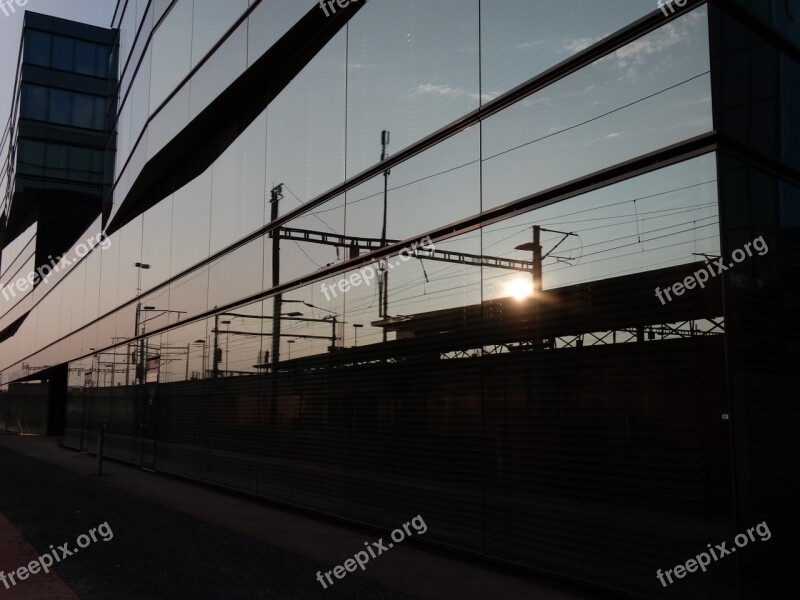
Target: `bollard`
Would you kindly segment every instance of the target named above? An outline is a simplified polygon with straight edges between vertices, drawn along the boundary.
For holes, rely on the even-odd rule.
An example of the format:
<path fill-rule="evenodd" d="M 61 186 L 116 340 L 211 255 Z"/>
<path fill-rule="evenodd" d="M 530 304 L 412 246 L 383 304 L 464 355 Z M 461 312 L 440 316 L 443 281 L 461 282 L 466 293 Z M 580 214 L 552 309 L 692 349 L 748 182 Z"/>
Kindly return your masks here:
<path fill-rule="evenodd" d="M 97 448 L 97 475 L 100 476 L 102 475 L 103 461 L 104 439 L 104 429 L 98 429 Z"/>

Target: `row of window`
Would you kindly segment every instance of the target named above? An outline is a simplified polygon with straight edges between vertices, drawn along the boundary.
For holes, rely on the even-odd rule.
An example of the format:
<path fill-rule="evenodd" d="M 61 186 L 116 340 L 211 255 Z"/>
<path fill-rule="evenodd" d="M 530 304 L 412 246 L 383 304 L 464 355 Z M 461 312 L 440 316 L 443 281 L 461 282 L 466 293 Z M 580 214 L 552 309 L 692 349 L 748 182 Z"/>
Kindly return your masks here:
<path fill-rule="evenodd" d="M 21 109 L 21 117 L 59 124 L 89 129 L 101 130 L 105 129 L 106 105 L 106 98 L 29 84 L 23 84 L 22 88 Z"/>
<path fill-rule="evenodd" d="M 63 179 L 68 179 L 94 182 L 98 183 L 102 181 L 104 151 L 62 144 L 47 143 L 29 140 L 20 140 L 19 144 L 18 165 L 18 173 Z"/>
<path fill-rule="evenodd" d="M 60 36 L 33 30 L 27 30 L 25 36 L 25 59 L 27 63 L 49 68 L 53 68 L 85 75 L 103 78 L 108 77 L 109 57 L 109 49 L 105 46 L 85 41 Z"/>

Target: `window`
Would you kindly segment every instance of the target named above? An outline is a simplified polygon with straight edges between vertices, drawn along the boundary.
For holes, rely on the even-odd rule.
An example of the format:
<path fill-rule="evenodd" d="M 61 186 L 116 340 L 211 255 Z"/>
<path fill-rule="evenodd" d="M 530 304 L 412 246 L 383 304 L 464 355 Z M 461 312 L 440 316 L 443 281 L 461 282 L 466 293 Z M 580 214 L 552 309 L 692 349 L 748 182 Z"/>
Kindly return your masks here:
<path fill-rule="evenodd" d="M 92 159 L 90 150 L 86 148 L 75 147 L 71 147 L 68 151 L 69 166 L 71 170 L 77 172 L 72 175 L 81 178 L 86 176 L 91 169 L 91 165 Z"/>
<path fill-rule="evenodd" d="M 74 60 L 75 44 L 74 40 L 57 36 L 53 36 L 53 58 L 52 67 L 59 69 L 73 71 L 75 62 Z"/>
<path fill-rule="evenodd" d="M 49 89 L 49 121 L 60 124 L 69 125 L 71 120 L 71 93 L 61 90 Z"/>
<path fill-rule="evenodd" d="M 52 144 L 48 144 L 47 151 L 47 168 L 59 171 L 63 171 L 67 169 L 68 165 L 67 163 L 68 159 L 67 147 L 62 145 Z M 57 177 L 64 176 L 57 173 L 51 173 L 48 175 Z"/>
<path fill-rule="evenodd" d="M 18 167 L 20 172 L 38 175 L 43 174 L 41 170 L 45 162 L 45 144 L 41 142 L 29 140 L 20 140 L 19 146 Z"/>
<path fill-rule="evenodd" d="M 106 99 L 102 97 L 83 94 L 24 83 L 22 99 L 22 117 L 26 118 L 89 129 L 101 130 L 105 127 L 106 107 Z"/>
<path fill-rule="evenodd" d="M 93 129 L 101 130 L 105 128 L 106 110 L 106 102 L 104 98 L 98 97 L 94 97 L 94 108 Z"/>
<path fill-rule="evenodd" d="M 40 86 L 31 85 L 23 84 L 21 109 L 22 117 L 25 118 L 46 121 L 48 112 L 48 89 Z"/>
<path fill-rule="evenodd" d="M 95 70 L 94 75 L 98 77 L 104 78 L 108 76 L 109 53 L 109 49 L 103 46 L 95 45 Z"/>
<path fill-rule="evenodd" d="M 92 128 L 94 124 L 93 114 L 95 105 L 94 101 L 94 97 L 85 95 L 76 94 L 72 94 L 72 119 L 71 124 L 77 127 L 88 128 Z"/>
<path fill-rule="evenodd" d="M 30 30 L 26 31 L 25 46 L 25 62 L 46 67 L 50 67 L 51 53 L 51 35 L 42 32 Z"/>
<path fill-rule="evenodd" d="M 86 75 L 96 75 L 96 45 L 88 42 L 75 41 L 75 72 Z"/>

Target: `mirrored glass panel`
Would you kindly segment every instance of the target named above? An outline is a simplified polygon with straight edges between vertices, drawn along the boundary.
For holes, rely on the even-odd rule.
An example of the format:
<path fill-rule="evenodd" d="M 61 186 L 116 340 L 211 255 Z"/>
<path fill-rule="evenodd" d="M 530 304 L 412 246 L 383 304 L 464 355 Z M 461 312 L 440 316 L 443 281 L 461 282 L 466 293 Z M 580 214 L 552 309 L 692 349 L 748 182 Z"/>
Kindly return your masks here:
<path fill-rule="evenodd" d="M 656 9 L 655 3 L 649 0 L 617 0 L 607 3 L 600 3 L 593 0 L 572 0 L 565 2 L 558 0 L 481 0 L 481 28 L 482 102 L 487 102 L 570 57 Z"/>
<path fill-rule="evenodd" d="M 709 53 L 706 8 L 701 7 L 535 94 L 485 121 L 483 129 L 483 210 L 491 208 L 709 131 L 712 127 Z"/>
<path fill-rule="evenodd" d="M 378 162 L 381 155 L 381 131 L 388 130 L 391 134 L 390 155 L 479 106 L 478 0 L 438 0 L 432 3 L 413 0 L 372 0 L 350 22 L 348 27 L 347 152 L 347 176 L 351 176 Z M 331 96 L 328 115 L 339 103 Z"/>

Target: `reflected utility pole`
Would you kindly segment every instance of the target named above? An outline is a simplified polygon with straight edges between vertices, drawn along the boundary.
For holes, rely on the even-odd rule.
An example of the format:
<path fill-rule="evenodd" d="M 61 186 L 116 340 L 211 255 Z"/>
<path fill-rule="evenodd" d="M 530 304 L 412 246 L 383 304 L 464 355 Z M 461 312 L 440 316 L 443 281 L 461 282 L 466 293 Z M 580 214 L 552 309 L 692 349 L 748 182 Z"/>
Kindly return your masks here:
<path fill-rule="evenodd" d="M 126 357 L 124 358 L 123 363 L 125 367 L 125 386 L 127 387 L 129 384 L 129 376 L 130 354 L 130 344 L 125 345 L 126 351 L 122 354 Z M 120 340 L 126 340 L 130 338 L 118 336 L 110 338 L 112 339 L 112 343 L 116 344 Z M 116 363 L 116 358 L 114 360 Z M 113 388 L 113 381 L 112 386 Z"/>
<path fill-rule="evenodd" d="M 541 345 L 540 326 L 540 313 L 541 295 L 543 288 L 543 260 L 551 256 L 560 245 L 570 237 L 579 237 L 575 232 L 565 232 L 547 229 L 534 224 L 533 229 L 533 242 L 524 244 L 515 247 L 516 250 L 531 251 L 533 260 L 532 276 L 533 280 L 532 304 L 533 314 L 533 340 L 535 352 L 538 353 Z M 541 231 L 563 235 L 562 239 L 548 252 L 544 255 L 541 243 Z M 574 259 L 568 257 L 552 256 L 559 261 L 569 261 Z"/>
<path fill-rule="evenodd" d="M 272 362 L 272 374 L 277 373 L 280 356 L 280 337 L 281 329 L 282 297 L 281 293 L 274 296 L 273 317 Z M 277 287 L 280 283 L 280 236 L 278 230 L 272 229 L 269 234 L 272 239 L 272 284 L 273 288 Z M 271 190 L 271 201 L 270 199 L 271 211 L 270 222 L 277 220 L 279 213 L 279 202 L 283 199 L 282 184 L 279 184 Z"/>
<path fill-rule="evenodd" d="M 139 355 L 139 359 L 136 363 L 136 368 L 134 380 L 138 380 L 140 384 L 143 382 L 144 362 L 144 340 L 142 339 L 139 344 L 140 348 Z M 136 262 L 134 266 L 138 269 L 137 288 L 137 297 L 141 296 L 142 287 L 142 270 L 149 269 L 151 265 L 139 262 Z M 142 306 L 140 298 L 137 302 L 135 318 L 135 332 L 134 337 L 138 337 L 141 318 Z"/>
<path fill-rule="evenodd" d="M 271 387 L 267 417 L 269 425 L 274 425 L 277 417 L 277 398 L 279 390 L 278 373 L 280 354 L 281 321 L 282 311 L 282 294 L 275 294 L 273 304 L 273 330 L 271 367 Z M 272 284 L 274 290 L 280 283 L 280 230 L 272 229 L 269 234 L 273 241 L 272 246 Z M 279 184 L 271 190 L 271 198 L 270 202 L 271 208 L 270 222 L 274 223 L 279 217 L 279 203 L 283 197 L 283 184 Z"/>
<path fill-rule="evenodd" d="M 379 316 L 382 318 L 388 318 L 388 267 L 386 258 L 381 260 L 381 274 L 378 282 L 379 288 Z M 385 247 L 387 243 L 388 192 L 388 179 L 391 171 L 388 169 L 384 171 L 384 186 L 383 215 L 381 239 L 381 247 Z M 388 159 L 387 147 L 390 143 L 390 132 L 384 129 L 381 134 L 381 138 L 382 152 L 380 161 L 383 162 Z M 383 342 L 387 342 L 387 329 L 383 326 Z"/>

